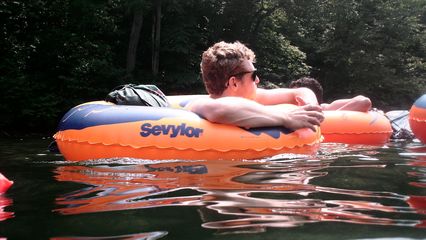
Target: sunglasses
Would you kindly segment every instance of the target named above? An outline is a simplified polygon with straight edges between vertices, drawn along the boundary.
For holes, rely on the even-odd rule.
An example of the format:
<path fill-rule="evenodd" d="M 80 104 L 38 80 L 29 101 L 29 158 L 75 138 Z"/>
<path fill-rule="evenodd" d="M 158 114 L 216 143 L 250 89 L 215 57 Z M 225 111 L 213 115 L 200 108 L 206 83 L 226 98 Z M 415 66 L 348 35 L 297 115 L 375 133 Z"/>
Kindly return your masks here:
<path fill-rule="evenodd" d="M 247 72 L 242 72 L 235 74 L 231 75 L 230 77 L 234 76 L 235 77 L 241 79 L 243 76 L 244 75 L 251 72 L 252 74 L 251 73 L 251 77 L 253 81 L 254 82 L 255 82 L 257 77 L 258 77 L 257 72 L 256 70 L 252 72 L 251 71 Z M 226 89 L 229 85 L 229 82 L 228 81 L 225 85 Z"/>
<path fill-rule="evenodd" d="M 251 72 L 252 73 L 251 76 L 252 80 L 255 81 L 256 81 L 257 76 L 258 77 L 256 69 L 255 71 Z M 251 73 L 249 72 L 240 72 L 242 73 L 238 73 L 231 76 L 234 76 L 238 78 L 240 78 L 244 75 L 248 73 Z"/>

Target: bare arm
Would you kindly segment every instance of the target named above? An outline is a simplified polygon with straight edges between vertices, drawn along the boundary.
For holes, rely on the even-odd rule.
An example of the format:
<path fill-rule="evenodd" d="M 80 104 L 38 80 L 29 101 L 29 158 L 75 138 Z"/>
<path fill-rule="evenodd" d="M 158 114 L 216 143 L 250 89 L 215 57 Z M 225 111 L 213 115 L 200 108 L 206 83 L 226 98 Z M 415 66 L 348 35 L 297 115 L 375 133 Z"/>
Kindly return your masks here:
<path fill-rule="evenodd" d="M 273 105 L 286 103 L 289 104 L 294 104 L 300 106 L 308 104 L 318 105 L 317 99 L 313 91 L 307 88 L 286 88 L 268 89 L 264 89 L 258 88 L 256 94 L 256 101 L 264 105 Z"/>
<path fill-rule="evenodd" d="M 234 125 L 247 128 L 271 126 L 282 126 L 293 129 L 308 128 L 315 130 L 315 125 L 318 126 L 324 117 L 319 106 L 308 105 L 291 110 L 277 107 L 278 106 L 265 106 L 250 100 L 238 97 L 224 97 L 217 99 L 207 98 L 192 102 L 186 108 L 192 111 L 212 122 L 226 124 Z"/>
<path fill-rule="evenodd" d="M 350 99 L 342 99 L 336 100 L 329 104 L 321 104 L 321 106 L 324 111 L 335 110 L 346 110 L 355 111 L 366 112 L 370 110 L 372 106 L 371 100 L 368 98 L 360 95 Z"/>

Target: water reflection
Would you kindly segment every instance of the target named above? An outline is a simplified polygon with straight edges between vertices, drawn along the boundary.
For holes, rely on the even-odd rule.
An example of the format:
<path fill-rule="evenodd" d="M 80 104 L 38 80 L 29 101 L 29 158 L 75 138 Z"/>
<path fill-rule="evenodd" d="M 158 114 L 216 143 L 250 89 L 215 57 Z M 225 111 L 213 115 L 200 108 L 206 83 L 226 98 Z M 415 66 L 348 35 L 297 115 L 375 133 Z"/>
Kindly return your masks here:
<path fill-rule="evenodd" d="M 141 162 L 129 164 L 103 164 L 59 166 L 55 171 L 57 180 L 83 183 L 89 185 L 79 190 L 59 197 L 55 201 L 60 206 L 56 211 L 62 214 L 75 214 L 173 206 L 197 206 L 204 228 L 241 231 L 264 231 L 265 227 L 292 227 L 314 222 L 344 222 L 360 224 L 387 225 L 424 227 L 425 197 L 418 195 L 405 195 L 393 192 L 366 190 L 370 188 L 355 189 L 350 185 L 341 187 L 346 182 L 354 184 L 353 178 L 339 179 L 339 185 L 328 179 L 344 170 L 350 172 L 370 172 L 386 171 L 390 163 L 382 159 L 374 149 L 359 154 L 355 152 L 341 151 L 337 154 L 330 149 L 324 148 L 320 156 L 315 157 L 301 156 L 290 156 L 260 161 L 207 161 Z"/>
<path fill-rule="evenodd" d="M 8 212 L 4 210 L 7 207 L 12 205 L 13 201 L 9 198 L 3 195 L 0 195 L 0 221 L 3 221 L 14 217 L 14 213 L 12 212 Z"/>
<path fill-rule="evenodd" d="M 409 185 L 419 188 L 426 189 L 426 146 L 422 145 L 423 146 L 411 146 L 406 148 L 407 152 L 399 154 L 411 158 L 408 162 L 408 166 L 415 166 L 409 171 L 407 171 L 407 175 L 414 181 L 409 182 Z M 421 214 L 426 215 L 426 196 L 421 196 L 411 195 L 407 200 L 407 202 L 411 208 L 413 208 L 417 213 Z M 426 227 L 426 220 L 423 220 L 419 226 Z"/>
<path fill-rule="evenodd" d="M 100 237 L 81 237 L 77 236 L 63 237 L 58 237 L 50 238 L 50 240 L 108 240 L 114 239 L 127 240 L 154 240 L 159 239 L 167 235 L 167 232 L 158 231 L 158 232 L 139 233 L 137 234 L 120 235 L 116 236 Z"/>

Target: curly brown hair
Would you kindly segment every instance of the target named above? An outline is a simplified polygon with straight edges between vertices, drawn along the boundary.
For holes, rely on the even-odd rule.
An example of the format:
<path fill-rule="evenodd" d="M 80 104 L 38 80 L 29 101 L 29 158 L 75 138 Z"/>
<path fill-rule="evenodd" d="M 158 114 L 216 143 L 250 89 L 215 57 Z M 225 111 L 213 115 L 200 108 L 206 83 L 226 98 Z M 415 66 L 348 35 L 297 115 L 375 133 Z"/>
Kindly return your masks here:
<path fill-rule="evenodd" d="M 321 85 L 316 79 L 308 77 L 302 77 L 304 78 L 300 78 L 291 82 L 289 86 L 291 88 L 296 88 L 305 87 L 311 89 L 315 94 L 319 103 L 321 104 L 323 101 L 323 89 Z"/>
<path fill-rule="evenodd" d="M 238 41 L 231 43 L 223 41 L 216 43 L 205 51 L 202 55 L 202 60 L 200 65 L 202 78 L 207 92 L 212 95 L 221 95 L 226 88 L 226 83 L 228 80 L 243 61 L 247 60 L 255 62 L 255 55 L 253 51 Z"/>

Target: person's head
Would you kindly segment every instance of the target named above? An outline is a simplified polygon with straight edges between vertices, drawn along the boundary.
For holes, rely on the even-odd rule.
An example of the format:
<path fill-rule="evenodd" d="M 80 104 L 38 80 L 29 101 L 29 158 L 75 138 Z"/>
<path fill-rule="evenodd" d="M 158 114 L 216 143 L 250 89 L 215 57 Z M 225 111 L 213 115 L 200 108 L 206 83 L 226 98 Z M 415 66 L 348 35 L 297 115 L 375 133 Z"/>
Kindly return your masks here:
<path fill-rule="evenodd" d="M 205 51 L 202 56 L 202 60 L 200 65 L 202 77 L 205 86 L 208 93 L 213 96 L 221 96 L 227 88 L 235 90 L 233 94 L 243 97 L 254 98 L 258 81 L 256 74 L 256 68 L 252 65 L 255 60 L 255 53 L 243 44 L 237 41 L 233 43 L 228 43 L 222 41 L 215 44 Z"/>
<path fill-rule="evenodd" d="M 321 85 L 316 79 L 307 77 L 303 77 L 303 78 L 298 79 L 291 82 L 289 86 L 291 88 L 296 88 L 305 87 L 311 89 L 315 94 L 319 103 L 321 104 L 323 101 L 323 89 Z"/>

